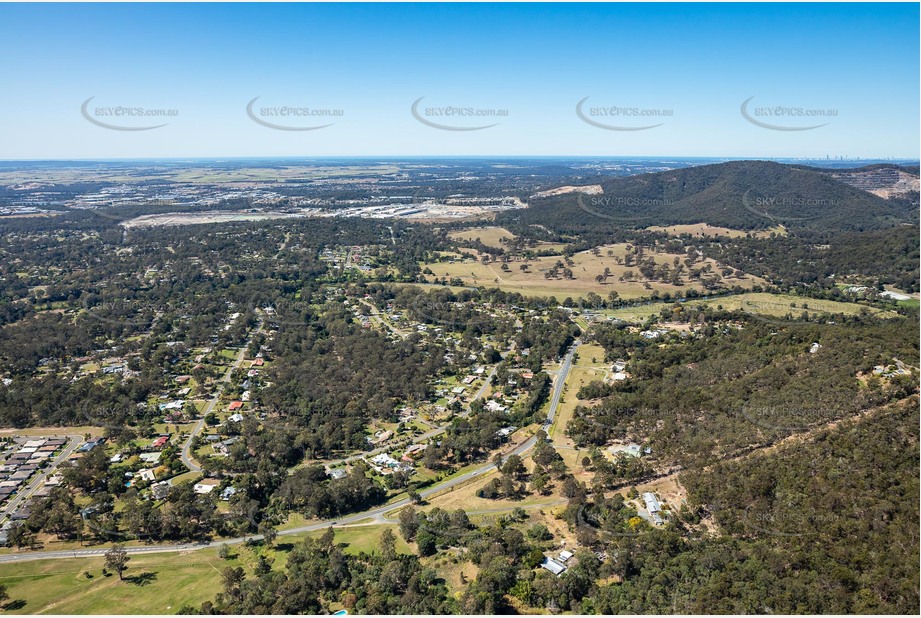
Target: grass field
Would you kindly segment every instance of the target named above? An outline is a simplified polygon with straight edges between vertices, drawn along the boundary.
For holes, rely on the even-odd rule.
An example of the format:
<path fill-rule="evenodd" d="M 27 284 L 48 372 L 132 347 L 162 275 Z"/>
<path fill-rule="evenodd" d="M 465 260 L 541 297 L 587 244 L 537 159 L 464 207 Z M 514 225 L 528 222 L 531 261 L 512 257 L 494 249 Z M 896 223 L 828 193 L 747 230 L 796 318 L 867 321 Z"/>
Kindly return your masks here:
<path fill-rule="evenodd" d="M 422 269 L 429 268 L 436 277 L 459 278 L 467 285 L 491 287 L 496 286 L 505 291 L 518 292 L 527 296 L 554 296 L 560 301 L 568 297 L 577 298 L 593 292 L 604 298 L 612 291 L 617 291 L 622 298 L 631 299 L 650 295 L 654 289 L 662 293 L 682 294 L 691 289 L 703 290 L 702 284 L 695 281 L 686 281 L 684 285 L 678 286 L 660 282 L 649 282 L 651 289 L 646 289 L 644 280 L 619 281 L 620 276 L 631 270 L 636 277 L 641 277 L 636 267 L 628 267 L 618 263 L 615 258 L 623 258 L 627 252 L 625 243 L 602 247 L 599 255 L 593 255 L 590 251 L 578 252 L 572 257 L 574 264 L 571 268 L 574 279 L 546 278 L 545 273 L 553 268 L 561 258 L 556 256 L 539 258 L 527 261 L 517 261 L 509 263 L 509 272 L 503 272 L 499 263 L 484 264 L 479 261 L 470 260 L 451 263 L 430 263 L 421 265 Z M 671 267 L 675 258 L 682 260 L 688 256 L 668 253 L 648 254 L 659 264 L 667 263 Z M 745 288 L 764 282 L 752 277 L 741 279 L 724 279 L 726 285 L 738 285 Z M 711 259 L 697 263 L 695 269 L 709 263 L 718 277 L 720 266 Z M 604 273 L 605 268 L 609 269 L 610 275 L 606 283 L 598 282 L 595 277 Z M 527 264 L 527 272 L 520 268 Z"/>
<path fill-rule="evenodd" d="M 719 306 L 727 310 L 741 309 L 754 314 L 781 318 L 788 314 L 798 318 L 805 310 L 810 314 L 839 313 L 853 315 L 866 308 L 870 313 L 884 317 L 896 317 L 895 313 L 854 303 L 804 298 L 787 294 L 754 293 L 743 294 L 706 299 L 692 300 L 682 303 L 686 306 L 706 305 Z M 655 303 L 647 305 L 604 311 L 605 315 L 633 322 L 642 322 L 650 316 L 659 314 L 664 307 L 671 307 L 675 303 Z M 803 309 L 803 304 L 807 305 L 807 309 Z"/>
<path fill-rule="evenodd" d="M 83 436 L 89 434 L 95 437 L 102 435 L 104 428 L 96 426 L 74 426 L 72 427 L 40 427 L 13 429 L 0 429 L 0 436 L 12 435 L 33 436 L 54 436 L 77 435 Z"/>
<path fill-rule="evenodd" d="M 504 246 L 500 241 L 501 238 L 510 239 L 516 238 L 516 236 L 503 228 L 495 226 L 488 226 L 484 227 L 477 227 L 448 233 L 449 238 L 457 240 L 474 240 L 478 238 L 482 244 L 492 247 L 501 248 Z"/>
<path fill-rule="evenodd" d="M 781 226 L 777 226 L 768 230 L 752 231 L 746 231 L 710 225 L 705 223 L 700 223 L 696 224 L 682 224 L 665 227 L 659 226 L 652 226 L 645 229 L 651 231 L 658 231 L 677 236 L 687 234 L 696 237 L 719 236 L 725 236 L 731 238 L 738 238 L 750 235 L 757 238 L 764 238 L 769 237 L 773 233 L 780 235 L 786 235 L 786 230 Z"/>
<path fill-rule="evenodd" d="M 228 566 L 243 566 L 250 575 L 260 552 L 275 560 L 273 568 L 278 569 L 284 564 L 293 543 L 306 535 L 296 535 L 288 537 L 279 537 L 274 548 L 231 546 L 231 560 L 218 558 L 216 547 L 191 552 L 138 555 L 132 556 L 123 582 L 116 575 L 102 576 L 104 557 L 32 561 L 0 565 L 0 583 L 6 585 L 10 597 L 3 611 L 15 614 L 172 614 L 185 604 L 196 606 L 211 599 L 221 590 L 220 571 Z M 403 541 L 395 525 L 371 525 L 335 529 L 336 542 L 345 544 L 346 553 L 368 552 L 377 550 L 380 536 L 386 527 L 397 535 L 397 551 L 410 554 L 415 549 Z M 308 536 L 320 537 L 323 530 Z M 85 577 L 84 572 L 90 573 L 92 578 Z"/>
<path fill-rule="evenodd" d="M 116 575 L 106 577 L 101 574 L 104 558 L 48 560 L 0 565 L 0 583 L 6 584 L 10 597 L 6 612 L 30 614 L 46 613 L 63 614 L 139 614 L 143 613 L 166 614 L 174 613 L 184 604 L 200 605 L 220 591 L 220 569 L 241 564 L 238 560 L 225 561 L 218 558 L 215 550 L 202 550 L 194 553 L 180 554 L 176 553 L 133 556 L 125 573 L 126 578 L 136 577 L 135 581 L 120 581 Z M 89 572 L 93 578 L 86 579 L 83 572 Z"/>
<path fill-rule="evenodd" d="M 482 244 L 496 248 L 504 248 L 504 244 L 499 241 L 503 238 L 511 240 L 517 238 L 516 235 L 503 228 L 496 226 L 482 226 L 451 232 L 448 235 L 451 239 L 462 241 L 470 241 L 479 239 Z M 531 249 L 535 251 L 549 251 L 560 254 L 567 245 L 564 243 L 555 243 L 540 241 Z"/>
<path fill-rule="evenodd" d="M 605 351 L 600 345 L 584 344 L 579 349 L 577 357 L 565 386 L 561 402 L 549 434 L 555 445 L 574 446 L 565 433 L 565 428 L 571 419 L 576 406 L 580 404 L 585 406 L 586 402 L 578 399 L 576 394 L 582 386 L 594 380 L 601 380 L 606 377 L 610 366 L 604 366 Z"/>

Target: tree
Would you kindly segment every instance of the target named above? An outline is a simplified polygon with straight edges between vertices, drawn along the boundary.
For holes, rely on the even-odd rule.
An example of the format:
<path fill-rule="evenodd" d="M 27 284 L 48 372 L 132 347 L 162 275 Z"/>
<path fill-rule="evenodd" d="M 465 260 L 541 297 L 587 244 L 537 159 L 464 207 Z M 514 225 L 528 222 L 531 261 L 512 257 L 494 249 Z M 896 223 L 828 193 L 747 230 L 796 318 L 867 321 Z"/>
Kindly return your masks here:
<path fill-rule="evenodd" d="M 407 542 L 411 542 L 414 539 L 419 528 L 419 520 L 415 511 L 410 505 L 401 510 L 399 516 L 400 530 L 403 537 Z"/>
<path fill-rule="evenodd" d="M 509 475 L 503 474 L 499 480 L 501 492 L 507 498 L 513 498 L 518 496 L 518 489 L 513 478 Z"/>
<path fill-rule="evenodd" d="M 274 526 L 268 521 L 264 521 L 259 524 L 258 529 L 259 534 L 263 536 L 265 546 L 271 547 L 278 535 L 278 533 Z"/>
<path fill-rule="evenodd" d="M 396 557 L 396 538 L 393 532 L 387 527 L 382 533 L 380 538 L 381 554 L 385 561 L 389 562 L 394 560 Z"/>
<path fill-rule="evenodd" d="M 34 533 L 21 523 L 16 523 L 8 530 L 8 540 L 9 544 L 14 545 L 19 548 L 28 546 L 31 547 L 35 544 L 35 537 Z"/>
<path fill-rule="evenodd" d="M 271 572 L 271 566 L 272 562 L 264 555 L 260 554 L 258 557 L 256 566 L 254 568 L 254 573 L 259 576 L 264 576 Z"/>
<path fill-rule="evenodd" d="M 245 573 L 243 567 L 226 567 L 221 573 L 222 583 L 225 593 L 234 598 L 239 598 L 240 594 L 240 587 L 245 578 Z"/>
<path fill-rule="evenodd" d="M 538 470 L 532 475 L 531 482 L 531 489 L 542 495 L 546 495 L 548 493 L 549 485 L 549 480 L 546 474 L 539 470 Z"/>
<path fill-rule="evenodd" d="M 123 580 L 123 573 L 127 567 L 127 563 L 131 560 L 127 552 L 120 544 L 115 544 L 110 550 L 105 553 L 105 567 L 114 571 L 118 574 L 120 580 Z"/>
<path fill-rule="evenodd" d="M 513 454 L 506 459 L 502 469 L 503 474 L 507 475 L 517 480 L 519 480 L 527 475 L 527 470 L 520 456 L 516 454 Z"/>
<path fill-rule="evenodd" d="M 435 537 L 429 530 L 422 528 L 416 533 L 416 539 L 419 555 L 423 557 L 433 555 L 436 550 L 436 545 L 437 541 Z"/>

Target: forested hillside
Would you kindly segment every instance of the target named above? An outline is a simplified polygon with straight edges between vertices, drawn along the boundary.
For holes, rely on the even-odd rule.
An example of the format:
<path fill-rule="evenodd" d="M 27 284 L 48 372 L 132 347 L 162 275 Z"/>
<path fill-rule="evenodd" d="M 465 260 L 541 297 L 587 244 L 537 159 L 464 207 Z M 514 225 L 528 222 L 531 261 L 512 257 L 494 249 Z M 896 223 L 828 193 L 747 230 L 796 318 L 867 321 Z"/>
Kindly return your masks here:
<path fill-rule="evenodd" d="M 747 230 L 765 230 L 780 224 L 791 230 L 829 231 L 834 230 L 862 231 L 891 227 L 903 222 L 917 223 L 918 211 L 901 202 L 894 203 L 843 183 L 816 169 L 764 161 L 738 161 L 602 180 L 603 195 L 587 195 L 572 193 L 533 200 L 526 211 L 504 213 L 499 220 L 545 225 L 561 232 L 577 232 L 597 227 L 690 224 L 703 222 L 716 226 Z"/>

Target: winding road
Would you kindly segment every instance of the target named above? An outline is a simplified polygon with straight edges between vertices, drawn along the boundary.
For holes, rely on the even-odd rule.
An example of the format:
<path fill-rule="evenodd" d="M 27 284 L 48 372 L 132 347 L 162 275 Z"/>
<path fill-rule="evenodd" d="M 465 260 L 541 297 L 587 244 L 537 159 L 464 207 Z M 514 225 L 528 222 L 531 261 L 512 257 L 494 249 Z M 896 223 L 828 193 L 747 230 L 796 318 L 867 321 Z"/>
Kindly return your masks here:
<path fill-rule="evenodd" d="M 287 536 L 322 530 L 331 527 L 370 525 L 366 520 L 370 519 L 375 523 L 387 522 L 386 514 L 411 504 L 408 497 L 400 500 L 334 520 L 325 520 L 294 528 L 278 531 L 278 536 Z M 261 540 L 260 534 L 251 536 L 217 540 L 212 542 L 124 547 L 129 554 L 143 554 L 193 551 L 206 548 L 240 544 L 248 540 Z M 108 547 L 44 551 L 0 555 L 0 563 L 7 563 L 48 559 L 78 558 L 102 556 L 108 551 Z M 581 344 L 581 340 L 576 340 L 566 353 L 556 376 L 553 389 L 547 418 L 542 426 L 545 431 L 549 430 L 555 417 L 562 395 L 563 388 L 571 370 L 575 354 Z M 495 469 L 495 464 L 490 462 L 420 492 L 423 499 L 488 473 Z M 504 456 L 515 454 L 522 455 L 532 449 L 536 443 L 536 436 L 532 436 Z M 477 395 L 481 395 L 485 387 L 485 383 Z"/>

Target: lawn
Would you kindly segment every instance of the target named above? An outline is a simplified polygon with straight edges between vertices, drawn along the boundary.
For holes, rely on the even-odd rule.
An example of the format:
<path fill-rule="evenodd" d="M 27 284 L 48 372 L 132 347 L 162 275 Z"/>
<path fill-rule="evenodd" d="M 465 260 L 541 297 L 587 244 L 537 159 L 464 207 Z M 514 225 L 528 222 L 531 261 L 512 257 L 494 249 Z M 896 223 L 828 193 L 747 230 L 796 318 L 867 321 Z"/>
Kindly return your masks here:
<path fill-rule="evenodd" d="M 397 552 L 406 554 L 415 553 L 415 547 L 408 544 L 403 540 L 397 525 L 385 524 L 371 524 L 338 528 L 334 528 L 336 544 L 346 544 L 345 552 L 350 554 L 369 553 L 379 551 L 379 541 L 384 529 L 389 529 L 397 536 L 396 547 Z M 318 538 L 323 535 L 326 531 L 309 532 L 310 537 Z M 279 543 L 289 542 L 287 537 L 280 537 Z"/>
<path fill-rule="evenodd" d="M 739 238 L 748 235 L 758 238 L 768 238 L 773 233 L 780 235 L 786 235 L 786 230 L 781 226 L 777 226 L 768 230 L 756 230 L 746 231 L 710 225 L 705 223 L 700 223 L 696 224 L 682 224 L 665 227 L 657 226 L 653 226 L 646 228 L 647 230 L 664 232 L 670 235 L 679 236 L 685 234 L 697 237 L 718 236 L 725 236 L 731 238 Z"/>
<path fill-rule="evenodd" d="M 131 556 L 123 582 L 116 575 L 102 576 L 104 557 L 42 560 L 18 563 L 0 564 L 0 583 L 7 585 L 9 596 L 4 612 L 18 614 L 173 614 L 183 605 L 199 606 L 205 601 L 212 600 L 221 589 L 220 571 L 229 566 L 244 566 L 250 575 L 258 554 L 262 552 L 275 559 L 274 568 L 282 567 L 293 544 L 308 535 L 291 535 L 277 538 L 275 550 L 258 547 L 231 546 L 230 560 L 219 559 L 216 547 L 181 553 L 174 552 Z M 335 528 L 336 542 L 346 544 L 346 553 L 372 552 L 378 549 L 380 536 L 385 527 L 391 529 L 397 537 L 397 552 L 411 553 L 415 550 L 401 538 L 397 526 L 388 524 Z M 313 537 L 320 537 L 325 531 L 309 533 Z M 93 577 L 86 578 L 84 572 L 89 572 Z"/>
<path fill-rule="evenodd" d="M 191 553 L 169 553 L 132 556 L 124 576 L 135 581 L 120 581 L 116 575 L 105 577 L 101 573 L 105 558 L 46 560 L 0 565 L 0 582 L 7 586 L 10 597 L 6 611 L 10 613 L 99 614 L 173 614 L 184 604 L 200 605 L 221 590 L 219 570 L 238 561 L 221 561 L 212 548 Z M 89 572 L 93 578 L 86 579 L 83 572 Z"/>
<path fill-rule="evenodd" d="M 589 344 L 583 344 L 579 349 L 576 362 L 574 364 L 564 389 L 554 422 L 550 429 L 549 434 L 554 443 L 572 446 L 571 442 L 565 435 L 565 429 L 571 418 L 576 407 L 580 404 L 585 406 L 586 402 L 577 398 L 576 394 L 582 386 L 594 380 L 601 380 L 605 378 L 611 366 L 604 365 L 605 352 L 601 346 Z"/>

